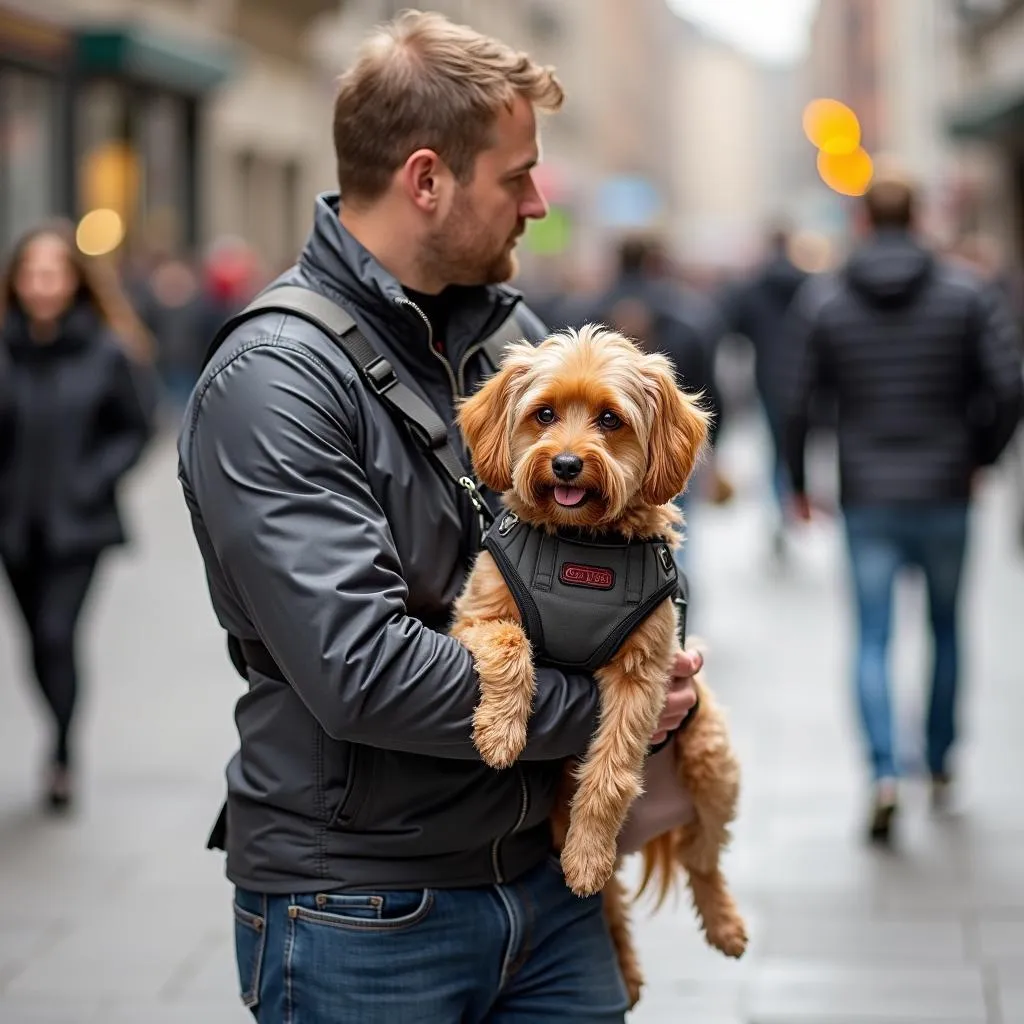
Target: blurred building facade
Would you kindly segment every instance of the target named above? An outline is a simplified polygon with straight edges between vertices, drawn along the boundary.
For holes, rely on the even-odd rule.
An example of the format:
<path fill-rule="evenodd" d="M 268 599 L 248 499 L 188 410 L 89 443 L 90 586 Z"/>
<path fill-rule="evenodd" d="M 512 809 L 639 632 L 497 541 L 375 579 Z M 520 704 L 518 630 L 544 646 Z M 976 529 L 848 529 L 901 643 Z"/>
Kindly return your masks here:
<path fill-rule="evenodd" d="M 955 21 L 956 59 L 949 68 L 953 85 L 948 100 L 945 123 L 951 138 L 961 147 L 963 162 L 957 193 L 964 229 L 989 237 L 995 242 L 1003 259 L 1019 268 L 1024 262 L 1024 0 L 949 0 L 950 15 Z"/>
<path fill-rule="evenodd" d="M 330 135 L 331 71 L 313 60 L 309 40 L 318 20 L 336 10 L 336 0 L 56 0 L 28 5 L 20 0 L 0 0 L 0 122 L 6 140 L 0 180 L 5 209 L 0 225 L 0 245 L 44 214 L 57 213 L 78 219 L 94 208 L 113 209 L 124 224 L 126 253 L 195 251 L 222 234 L 239 235 L 256 244 L 272 269 L 292 259 L 310 221 L 310 195 L 333 180 Z"/>
<path fill-rule="evenodd" d="M 794 216 L 794 172 L 801 144 L 799 121 L 802 100 L 793 68 L 766 65 L 681 18 L 677 23 L 674 91 L 675 123 L 672 135 L 678 200 L 673 236 L 675 250 L 686 265 L 708 268 L 735 268 L 757 259 L 766 224 Z"/>

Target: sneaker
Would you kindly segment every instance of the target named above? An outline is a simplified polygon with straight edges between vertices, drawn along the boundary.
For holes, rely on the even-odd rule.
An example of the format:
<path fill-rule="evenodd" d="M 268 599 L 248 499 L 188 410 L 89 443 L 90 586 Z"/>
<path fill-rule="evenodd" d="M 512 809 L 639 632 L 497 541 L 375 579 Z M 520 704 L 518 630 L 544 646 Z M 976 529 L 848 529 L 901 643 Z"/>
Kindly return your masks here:
<path fill-rule="evenodd" d="M 46 793 L 46 804 L 50 812 L 56 814 L 62 814 L 67 812 L 71 809 L 72 801 L 72 779 L 70 771 L 66 766 L 54 765 L 50 770 L 48 785 Z"/>
<path fill-rule="evenodd" d="M 931 773 L 930 798 L 932 810 L 938 813 L 943 813 L 949 810 L 951 801 L 952 779 L 948 773 Z"/>
<path fill-rule="evenodd" d="M 898 809 L 898 797 L 896 781 L 892 779 L 882 779 L 875 783 L 873 801 L 869 822 L 869 838 L 871 842 L 886 845 L 890 842 L 892 823 Z"/>

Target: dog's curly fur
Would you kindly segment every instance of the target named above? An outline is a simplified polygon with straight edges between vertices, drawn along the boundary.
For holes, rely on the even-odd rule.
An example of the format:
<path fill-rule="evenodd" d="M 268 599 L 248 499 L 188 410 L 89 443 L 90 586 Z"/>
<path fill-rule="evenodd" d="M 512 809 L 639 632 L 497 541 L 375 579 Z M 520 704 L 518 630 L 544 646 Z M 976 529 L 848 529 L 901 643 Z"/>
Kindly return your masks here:
<path fill-rule="evenodd" d="M 674 547 L 679 541 L 680 515 L 671 502 L 685 487 L 707 438 L 707 417 L 696 398 L 677 389 L 671 364 L 662 355 L 646 354 L 621 334 L 590 326 L 552 336 L 538 346 L 523 343 L 510 348 L 497 374 L 459 408 L 459 423 L 481 482 L 498 493 L 521 520 L 551 531 L 568 526 L 638 538 L 665 537 Z M 678 646 L 676 608 L 667 600 L 640 624 L 607 665 L 595 673 L 603 711 L 587 756 L 568 767 L 552 826 L 568 885 L 580 896 L 604 890 L 605 910 L 632 1002 L 638 999 L 642 975 L 629 936 L 625 889 L 616 875 L 616 841 L 631 804 L 642 791 L 644 759 L 665 699 Z M 644 887 L 654 881 L 663 900 L 680 867 L 684 868 L 709 942 L 731 956 L 741 956 L 746 944 L 746 929 L 718 868 L 719 857 L 737 808 L 738 768 L 722 717 L 704 683 L 699 682 L 700 709 L 674 743 L 679 771 L 696 809 L 695 822 L 657 838 L 644 849 Z M 524 747 L 534 692 L 533 654 L 514 600 L 490 554 L 480 553 L 457 605 L 452 633 L 473 652 L 482 693 L 474 718 L 474 740 L 485 762 L 499 769 L 512 765 Z M 586 493 L 583 502 L 568 508 L 556 500 L 552 459 L 566 452 L 580 457 L 583 467 L 571 486 Z"/>

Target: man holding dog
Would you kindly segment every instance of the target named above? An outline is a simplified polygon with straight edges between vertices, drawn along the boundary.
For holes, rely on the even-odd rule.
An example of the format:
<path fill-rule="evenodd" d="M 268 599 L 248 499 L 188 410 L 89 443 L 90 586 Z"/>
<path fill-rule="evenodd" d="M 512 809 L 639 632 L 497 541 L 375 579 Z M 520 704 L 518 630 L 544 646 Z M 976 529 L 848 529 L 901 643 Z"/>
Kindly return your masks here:
<path fill-rule="evenodd" d="M 266 311 L 226 332 L 195 388 L 180 437 L 180 477 L 219 622 L 234 640 L 234 661 L 250 682 L 235 711 L 241 748 L 228 767 L 228 802 L 221 836 L 234 895 L 236 949 L 242 998 L 262 1024 L 335 1022 L 622 1022 L 628 1003 L 598 897 L 579 899 L 568 890 L 551 849 L 549 818 L 564 760 L 583 753 L 595 728 L 598 697 L 592 678 L 540 667 L 527 746 L 515 767 L 499 773 L 482 764 L 471 737 L 478 687 L 470 652 L 447 634 L 451 610 L 480 541 L 479 492 L 444 478 L 402 420 L 388 411 L 334 336 L 298 316 Z M 536 111 L 557 111 L 564 96 L 554 73 L 502 44 L 439 17 L 407 12 L 367 42 L 337 93 L 334 129 L 341 194 L 318 199 L 313 231 L 297 265 L 280 280 L 346 309 L 366 343 L 420 410 L 438 419 L 465 467 L 470 463 L 453 423 L 456 403 L 495 371 L 484 342 L 512 316 L 515 334 L 539 341 L 544 329 L 504 283 L 514 274 L 514 247 L 528 220 L 547 213 L 531 173 L 538 159 Z M 680 655 L 654 744 L 679 727 L 695 700 L 692 682 L 701 656 Z"/>

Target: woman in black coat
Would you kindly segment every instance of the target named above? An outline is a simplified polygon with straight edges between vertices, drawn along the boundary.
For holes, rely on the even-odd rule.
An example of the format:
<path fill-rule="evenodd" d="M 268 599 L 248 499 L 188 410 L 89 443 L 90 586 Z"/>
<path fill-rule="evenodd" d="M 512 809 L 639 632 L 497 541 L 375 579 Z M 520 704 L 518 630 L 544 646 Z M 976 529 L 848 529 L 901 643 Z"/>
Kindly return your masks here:
<path fill-rule="evenodd" d="M 116 498 L 117 483 L 138 460 L 150 435 L 153 412 L 149 339 L 114 280 L 106 278 L 78 252 L 70 228 L 57 223 L 33 230 L 17 244 L 0 285 L 0 557 L 28 629 L 35 678 L 53 720 L 54 734 L 47 786 L 48 805 L 55 810 L 66 808 L 71 800 L 71 736 L 78 682 L 75 648 L 76 626 L 102 551 L 126 540 Z"/>

